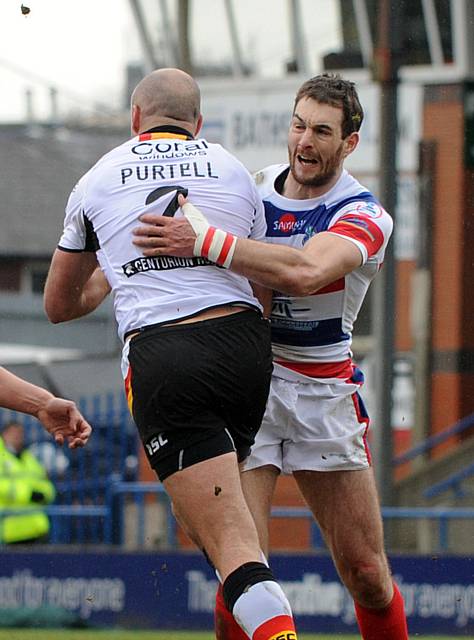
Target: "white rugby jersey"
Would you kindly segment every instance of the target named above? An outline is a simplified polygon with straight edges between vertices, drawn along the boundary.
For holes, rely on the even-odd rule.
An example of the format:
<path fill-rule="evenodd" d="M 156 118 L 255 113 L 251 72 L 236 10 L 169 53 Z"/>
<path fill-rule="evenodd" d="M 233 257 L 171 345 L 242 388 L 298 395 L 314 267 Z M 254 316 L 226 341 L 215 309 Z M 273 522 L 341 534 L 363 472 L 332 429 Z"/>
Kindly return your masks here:
<path fill-rule="evenodd" d="M 211 224 L 235 235 L 264 240 L 266 227 L 263 206 L 251 176 L 242 164 L 218 144 L 212 144 L 203 139 L 194 139 L 183 129 L 168 126 L 155 128 L 122 144 L 105 155 L 81 178 L 71 194 L 67 206 L 63 233 L 58 248 L 67 251 L 96 251 L 99 263 L 112 289 L 119 336 L 123 339 L 128 332 L 150 325 L 190 317 L 205 309 L 227 304 L 238 303 L 261 309 L 246 278 L 219 267 L 200 257 L 184 258 L 162 256 L 154 258 L 145 258 L 140 249 L 132 244 L 132 230 L 140 224 L 138 217 L 147 211 L 166 215 L 181 214 L 177 204 L 177 187 L 188 188 L 190 198 L 204 213 Z"/>
<path fill-rule="evenodd" d="M 255 175 L 256 184 L 264 203 L 267 226 L 267 241 L 300 248 L 316 233 L 326 231 L 343 236 L 356 245 L 362 255 L 362 265 L 346 276 L 317 291 L 313 296 L 297 297 L 275 292 L 271 317 L 272 337 L 274 359 L 288 370 L 313 377 L 350 377 L 351 342 L 353 325 L 369 285 L 383 262 L 384 252 L 392 230 L 392 219 L 371 193 L 345 170 L 330 192 L 314 199 L 296 200 L 286 198 L 276 191 L 275 180 L 287 177 L 288 165 L 272 165 Z"/>

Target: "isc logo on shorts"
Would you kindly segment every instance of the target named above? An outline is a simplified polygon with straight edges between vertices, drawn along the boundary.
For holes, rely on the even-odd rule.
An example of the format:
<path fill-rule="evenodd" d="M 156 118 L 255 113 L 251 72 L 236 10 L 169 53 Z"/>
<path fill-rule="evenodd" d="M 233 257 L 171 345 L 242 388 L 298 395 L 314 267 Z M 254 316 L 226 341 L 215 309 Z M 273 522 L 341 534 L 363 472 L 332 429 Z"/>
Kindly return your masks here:
<path fill-rule="evenodd" d="M 297 636 L 295 632 L 293 631 L 282 631 L 284 632 L 279 632 L 279 633 L 270 637 L 269 640 L 297 640 Z"/>
<path fill-rule="evenodd" d="M 145 444 L 146 448 L 150 456 L 151 456 L 159 450 L 168 443 L 168 439 L 164 438 L 164 437 L 161 433 L 157 436 L 153 437 L 150 441 Z"/>

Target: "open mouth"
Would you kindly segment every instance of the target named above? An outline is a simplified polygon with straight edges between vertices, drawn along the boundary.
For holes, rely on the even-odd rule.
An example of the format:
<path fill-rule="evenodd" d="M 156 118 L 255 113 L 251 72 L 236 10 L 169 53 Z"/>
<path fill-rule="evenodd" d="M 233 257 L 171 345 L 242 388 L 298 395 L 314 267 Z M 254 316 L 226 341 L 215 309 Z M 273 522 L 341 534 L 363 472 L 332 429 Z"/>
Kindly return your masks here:
<path fill-rule="evenodd" d="M 304 165 L 309 166 L 318 164 L 318 161 L 313 158 L 311 158 L 301 155 L 297 155 L 297 158 L 300 163 Z"/>

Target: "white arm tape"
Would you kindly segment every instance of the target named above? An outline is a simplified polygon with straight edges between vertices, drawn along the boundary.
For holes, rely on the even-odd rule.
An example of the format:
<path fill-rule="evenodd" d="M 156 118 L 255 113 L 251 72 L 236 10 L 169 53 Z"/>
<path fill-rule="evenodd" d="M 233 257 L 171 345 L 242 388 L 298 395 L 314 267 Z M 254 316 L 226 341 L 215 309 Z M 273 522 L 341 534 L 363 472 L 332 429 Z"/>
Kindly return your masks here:
<path fill-rule="evenodd" d="M 195 256 L 204 257 L 218 265 L 226 268 L 230 267 L 235 249 L 237 237 L 224 231 L 210 226 L 205 216 L 191 203 L 187 202 L 181 208 L 185 216 L 191 225 L 197 237 L 196 238 L 193 251 Z"/>

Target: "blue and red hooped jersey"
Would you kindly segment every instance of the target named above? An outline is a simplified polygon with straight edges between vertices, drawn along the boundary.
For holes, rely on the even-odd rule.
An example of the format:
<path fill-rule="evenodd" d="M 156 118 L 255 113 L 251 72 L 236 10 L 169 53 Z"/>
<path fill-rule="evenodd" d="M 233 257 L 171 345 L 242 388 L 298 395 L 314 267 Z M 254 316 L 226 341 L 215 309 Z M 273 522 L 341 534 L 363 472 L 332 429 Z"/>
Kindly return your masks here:
<path fill-rule="evenodd" d="M 382 264 L 386 246 L 392 231 L 392 219 L 373 195 L 345 170 L 330 191 L 317 198 L 302 200 L 293 200 L 280 195 L 275 188 L 275 181 L 288 169 L 288 165 L 273 165 L 255 175 L 257 187 L 264 203 L 267 226 L 266 241 L 301 248 L 315 233 L 328 232 L 340 235 L 356 245 L 362 254 L 362 265 L 342 278 L 306 297 L 297 297 L 275 292 L 271 317 L 273 348 L 275 361 L 292 371 L 313 377 L 345 377 L 350 371 L 352 328 L 370 283 Z"/>

